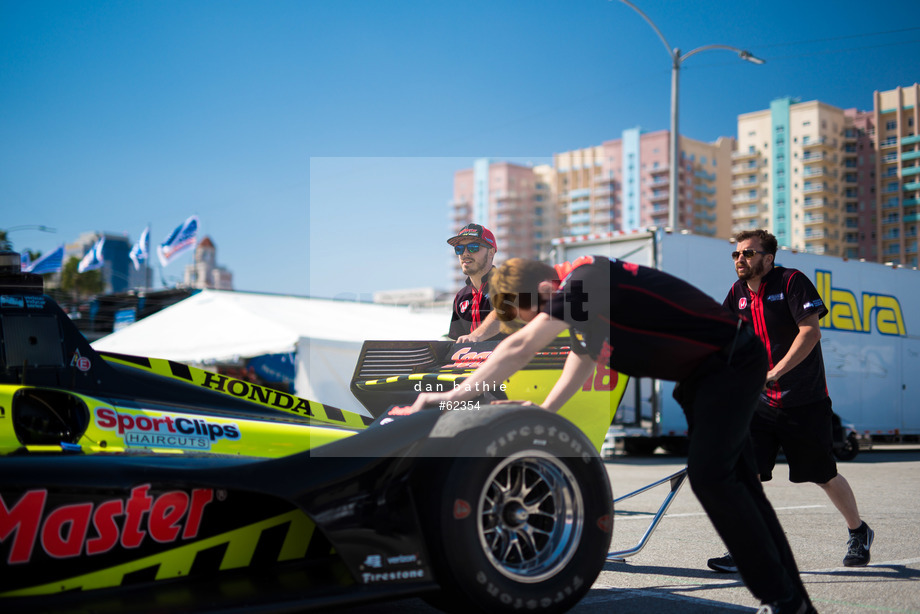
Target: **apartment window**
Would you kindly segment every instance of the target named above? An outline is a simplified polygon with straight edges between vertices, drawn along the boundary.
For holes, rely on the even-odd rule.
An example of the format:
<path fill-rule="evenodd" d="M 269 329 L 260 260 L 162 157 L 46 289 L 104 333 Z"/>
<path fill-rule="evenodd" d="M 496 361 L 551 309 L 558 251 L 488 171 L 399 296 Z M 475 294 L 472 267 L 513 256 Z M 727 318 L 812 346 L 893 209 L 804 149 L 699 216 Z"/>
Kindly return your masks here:
<path fill-rule="evenodd" d="M 895 130 L 896 128 L 896 121 L 894 120 L 890 120 L 886 122 L 886 130 Z"/>
<path fill-rule="evenodd" d="M 805 121 L 802 123 L 803 127 L 807 127 L 810 126 L 811 122 L 809 121 Z"/>

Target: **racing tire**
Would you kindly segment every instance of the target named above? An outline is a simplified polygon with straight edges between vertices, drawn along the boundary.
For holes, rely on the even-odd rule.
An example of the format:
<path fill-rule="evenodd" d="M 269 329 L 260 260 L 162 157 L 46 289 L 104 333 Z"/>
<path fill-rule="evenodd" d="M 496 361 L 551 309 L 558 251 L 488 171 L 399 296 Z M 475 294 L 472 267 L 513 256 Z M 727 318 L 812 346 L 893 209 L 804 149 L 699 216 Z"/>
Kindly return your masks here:
<path fill-rule="evenodd" d="M 426 525 L 436 578 L 442 590 L 424 597 L 432 605 L 448 612 L 491 612 L 528 611 L 548 613 L 563 612 L 575 605 L 588 591 L 604 565 L 612 534 L 613 510 L 610 484 L 605 466 L 590 441 L 568 420 L 541 410 L 517 409 L 491 421 L 488 425 L 460 434 L 455 458 L 443 459 L 442 487 L 430 491 Z"/>

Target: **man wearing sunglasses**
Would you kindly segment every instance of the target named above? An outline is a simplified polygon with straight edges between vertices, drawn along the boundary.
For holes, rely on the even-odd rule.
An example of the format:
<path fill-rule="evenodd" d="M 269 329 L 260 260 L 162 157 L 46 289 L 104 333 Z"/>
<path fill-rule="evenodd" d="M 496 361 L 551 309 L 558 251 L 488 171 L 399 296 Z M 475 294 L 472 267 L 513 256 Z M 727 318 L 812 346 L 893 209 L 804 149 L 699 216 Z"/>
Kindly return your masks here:
<path fill-rule="evenodd" d="M 466 284 L 455 296 L 448 337 L 455 340 L 471 340 L 469 336 L 481 326 L 491 311 L 489 280 L 493 270 L 493 260 L 498 248 L 493 232 L 478 224 L 470 223 L 447 241 L 453 248 L 463 272 L 467 277 Z M 489 323 L 473 340 L 480 341 L 491 337 L 498 332 L 498 322 L 492 318 Z"/>
<path fill-rule="evenodd" d="M 860 517 L 855 497 L 847 481 L 838 473 L 833 453 L 831 400 L 828 396 L 820 340 L 819 321 L 828 311 L 814 285 L 802 272 L 774 265 L 778 242 L 775 236 L 764 230 L 743 231 L 736 237 L 737 247 L 731 254 L 738 277 L 722 305 L 751 323 L 769 353 L 769 371 L 750 427 L 758 469 L 762 482 L 770 480 L 780 446 L 787 459 L 790 481 L 795 483 L 812 482 L 820 486 L 843 516 L 849 529 L 847 552 L 843 560 L 844 566 L 864 566 L 868 564 L 874 533 Z M 733 572 L 737 570 L 731 555 L 708 560 L 710 569 L 722 572 Z"/>

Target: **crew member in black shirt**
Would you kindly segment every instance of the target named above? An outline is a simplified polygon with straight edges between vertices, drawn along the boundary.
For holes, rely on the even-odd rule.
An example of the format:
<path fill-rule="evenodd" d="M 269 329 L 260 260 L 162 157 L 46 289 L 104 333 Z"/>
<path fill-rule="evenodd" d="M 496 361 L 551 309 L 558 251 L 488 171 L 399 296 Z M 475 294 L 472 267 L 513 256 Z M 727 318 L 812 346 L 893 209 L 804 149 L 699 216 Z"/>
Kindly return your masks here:
<path fill-rule="evenodd" d="M 493 233 L 486 228 L 478 224 L 471 223 L 460 230 L 457 235 L 450 238 L 446 241 L 453 246 L 463 272 L 468 276 L 465 285 L 456 295 L 453 302 L 453 310 L 448 335 L 452 340 L 460 340 L 469 335 L 481 325 L 491 310 L 489 279 L 494 268 L 493 260 L 497 250 L 497 244 Z"/>
<path fill-rule="evenodd" d="M 777 242 L 775 236 L 763 229 L 741 232 L 736 238 L 737 246 L 732 255 L 738 279 L 731 288 L 723 303 L 725 307 L 751 323 L 767 349 L 769 361 L 766 386 L 760 396 L 751 426 L 751 433 L 761 481 L 770 481 L 779 449 L 783 449 L 789 469 L 789 480 L 795 483 L 814 482 L 822 488 L 844 518 L 849 530 L 846 555 L 843 560 L 844 566 L 866 566 L 869 562 L 874 532 L 860 517 L 855 496 L 846 479 L 838 473 L 833 451 L 831 399 L 828 394 L 820 338 L 819 320 L 829 313 L 814 285 L 801 271 L 775 265 Z M 714 571 L 731 572 L 736 570 L 731 555 L 709 559 L 708 564 Z"/>
<path fill-rule="evenodd" d="M 527 364 L 534 355 L 568 327 L 584 340 L 568 354 L 561 376 L 541 406 L 555 412 L 585 383 L 599 361 L 630 376 L 677 380 L 674 396 L 686 413 L 690 430 L 688 469 L 691 486 L 738 565 L 743 581 L 756 597 L 780 612 L 814 612 L 781 526 L 759 482 L 749 435 L 750 421 L 767 373 L 767 355 L 753 329 L 694 286 L 661 271 L 605 257 L 582 257 L 554 292 L 555 270 L 543 264 L 514 258 L 503 264 L 492 279 L 497 316 L 505 322 L 520 320 L 527 324 L 499 344 L 489 359 L 466 379 L 463 386 L 441 393 L 423 393 L 412 406 L 413 411 L 444 401 L 472 400 L 483 386 L 495 387 Z"/>

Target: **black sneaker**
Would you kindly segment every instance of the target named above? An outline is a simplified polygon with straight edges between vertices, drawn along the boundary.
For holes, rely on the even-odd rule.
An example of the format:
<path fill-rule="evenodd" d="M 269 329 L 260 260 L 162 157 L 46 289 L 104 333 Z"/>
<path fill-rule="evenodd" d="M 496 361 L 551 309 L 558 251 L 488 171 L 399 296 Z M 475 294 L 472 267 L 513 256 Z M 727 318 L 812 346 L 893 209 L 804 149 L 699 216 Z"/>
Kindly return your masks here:
<path fill-rule="evenodd" d="M 724 573 L 737 573 L 738 569 L 730 553 L 726 553 L 724 556 L 710 559 L 707 562 L 708 567 L 714 571 Z"/>
<path fill-rule="evenodd" d="M 847 552 L 843 560 L 844 566 L 853 567 L 866 566 L 870 561 L 870 550 L 874 537 L 874 532 L 864 521 L 861 527 L 854 531 L 850 531 L 850 534 L 847 545 Z"/>
<path fill-rule="evenodd" d="M 757 610 L 757 614 L 817 614 L 817 610 L 805 599 L 797 595 L 793 600 L 764 604 Z"/>

